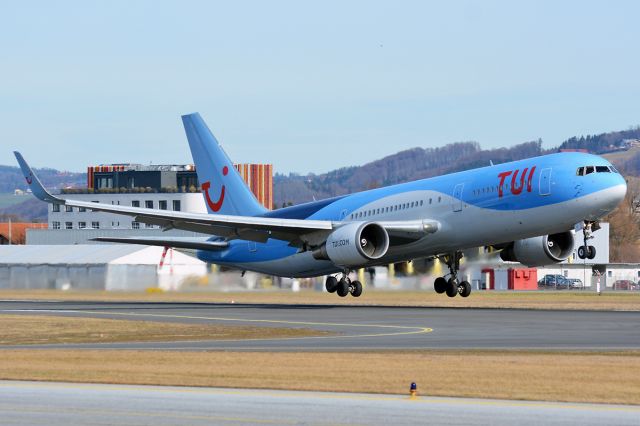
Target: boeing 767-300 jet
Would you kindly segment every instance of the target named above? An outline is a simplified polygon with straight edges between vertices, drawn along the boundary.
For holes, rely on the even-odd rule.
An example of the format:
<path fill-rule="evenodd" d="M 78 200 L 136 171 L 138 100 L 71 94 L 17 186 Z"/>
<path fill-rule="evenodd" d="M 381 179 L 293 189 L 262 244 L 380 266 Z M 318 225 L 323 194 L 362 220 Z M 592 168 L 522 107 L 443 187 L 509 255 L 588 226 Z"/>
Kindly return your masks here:
<path fill-rule="evenodd" d="M 462 249 L 491 245 L 500 250 L 502 259 L 532 266 L 545 265 L 565 260 L 573 252 L 575 224 L 581 224 L 584 242 L 578 250 L 580 258 L 593 258 L 596 250 L 587 243 L 600 218 L 613 210 L 626 195 L 626 181 L 611 164 L 601 157 L 583 153 L 557 153 L 389 186 L 270 211 L 258 202 L 198 113 L 182 116 L 185 130 L 209 214 L 161 210 L 79 201 L 57 197 L 48 192 L 19 153 L 15 154 L 26 180 L 35 196 L 46 202 L 131 216 L 138 222 L 157 225 L 165 229 L 181 229 L 212 235 L 204 238 L 96 238 L 102 241 L 195 249 L 200 260 L 228 267 L 279 276 L 304 277 L 327 275 L 326 289 L 343 297 L 349 294 L 358 297 L 362 292 L 362 283 L 348 279 L 349 270 L 427 257 L 442 257 L 448 266 L 449 274 L 434 281 L 435 290 L 452 297 L 458 294 L 465 297 L 471 293 L 470 283 L 457 279 Z"/>

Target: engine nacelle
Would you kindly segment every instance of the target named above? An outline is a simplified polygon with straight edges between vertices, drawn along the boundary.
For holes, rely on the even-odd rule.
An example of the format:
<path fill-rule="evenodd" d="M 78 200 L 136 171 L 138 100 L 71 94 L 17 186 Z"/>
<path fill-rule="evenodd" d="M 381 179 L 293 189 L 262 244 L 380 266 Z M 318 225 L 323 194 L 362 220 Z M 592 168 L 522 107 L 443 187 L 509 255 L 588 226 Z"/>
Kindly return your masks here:
<path fill-rule="evenodd" d="M 367 263 L 368 261 L 378 259 L 385 255 L 389 247 L 389 237 L 385 228 L 378 224 L 373 222 L 357 222 L 340 227 L 330 234 L 325 243 L 320 249 L 316 250 L 313 254 L 316 259 L 325 259 L 330 260 L 335 264 L 339 266 L 358 266 Z"/>
<path fill-rule="evenodd" d="M 562 233 L 535 237 L 516 241 L 512 243 L 500 253 L 502 260 L 507 261 L 516 261 L 531 267 L 548 265 L 548 264 L 560 262 L 568 258 L 572 252 L 574 247 L 574 235 L 570 230 Z"/>

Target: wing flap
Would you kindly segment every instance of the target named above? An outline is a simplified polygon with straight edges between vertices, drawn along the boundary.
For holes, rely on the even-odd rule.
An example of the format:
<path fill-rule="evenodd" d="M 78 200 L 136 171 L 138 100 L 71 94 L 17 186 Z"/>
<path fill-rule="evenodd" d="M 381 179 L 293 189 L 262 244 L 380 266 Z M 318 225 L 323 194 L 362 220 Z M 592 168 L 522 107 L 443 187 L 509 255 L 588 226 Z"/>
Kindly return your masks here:
<path fill-rule="evenodd" d="M 187 237 L 182 238 L 178 237 L 171 238 L 155 237 L 97 237 L 92 239 L 92 241 L 117 243 L 124 244 L 134 244 L 158 246 L 189 249 L 212 250 L 222 250 L 228 247 L 229 243 L 225 241 L 208 241 L 208 237 L 199 238 Z"/>

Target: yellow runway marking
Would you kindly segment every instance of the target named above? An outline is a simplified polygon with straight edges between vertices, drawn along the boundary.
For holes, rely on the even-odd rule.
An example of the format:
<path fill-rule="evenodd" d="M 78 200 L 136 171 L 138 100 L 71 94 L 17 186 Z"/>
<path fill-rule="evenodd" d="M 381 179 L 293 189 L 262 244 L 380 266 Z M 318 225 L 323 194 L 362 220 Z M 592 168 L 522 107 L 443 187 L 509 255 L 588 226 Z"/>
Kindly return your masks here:
<path fill-rule="evenodd" d="M 68 383 L 48 383 L 0 382 L 0 386 L 31 388 L 56 388 L 82 390 L 130 391 L 136 390 L 159 393 L 180 393 L 240 396 L 256 396 L 286 398 L 309 397 L 321 399 L 333 399 L 369 401 L 389 401 L 404 402 L 412 404 L 433 404 L 444 403 L 448 404 L 505 407 L 550 408 L 586 411 L 616 411 L 636 413 L 640 413 L 640 406 L 609 405 L 535 401 L 488 400 L 465 398 L 431 397 L 419 396 L 414 400 L 404 395 L 395 395 L 357 394 L 322 392 L 304 391 L 283 391 L 252 389 L 197 388 L 168 387 L 135 385 L 123 385 Z"/>
<path fill-rule="evenodd" d="M 277 320 L 230 318 L 182 315 L 139 313 L 111 312 L 105 312 L 85 310 L 57 310 L 17 309 L 15 310 L 4 310 L 0 312 L 23 312 L 46 313 L 57 313 L 62 314 L 66 313 L 110 316 L 164 318 L 206 320 L 212 321 L 273 324 L 311 326 L 347 327 L 362 328 L 374 328 L 404 330 L 395 332 L 381 333 L 357 334 L 326 336 L 316 336 L 276 338 L 230 339 L 214 340 L 220 342 L 270 341 L 321 339 L 355 338 L 374 337 L 383 337 L 429 333 L 434 330 L 428 327 L 389 325 L 316 322 Z M 189 341 L 181 341 L 182 344 Z"/>

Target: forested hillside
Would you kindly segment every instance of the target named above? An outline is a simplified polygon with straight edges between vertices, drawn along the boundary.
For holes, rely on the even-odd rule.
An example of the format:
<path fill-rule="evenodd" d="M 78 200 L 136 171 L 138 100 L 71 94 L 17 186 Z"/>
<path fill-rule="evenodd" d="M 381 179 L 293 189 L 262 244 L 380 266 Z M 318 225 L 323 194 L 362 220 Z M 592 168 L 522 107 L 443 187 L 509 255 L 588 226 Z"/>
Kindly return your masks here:
<path fill-rule="evenodd" d="M 397 153 L 376 161 L 357 167 L 342 168 L 324 174 L 303 176 L 292 174 L 286 176 L 277 174 L 274 179 L 274 205 L 280 207 L 284 204 L 293 204 L 340 195 L 362 190 L 430 177 L 477 167 L 488 166 L 491 161 L 496 164 L 543 154 L 540 140 L 521 144 L 508 148 L 483 150 L 477 142 L 468 142 L 454 143 L 438 148 L 415 148 Z"/>

